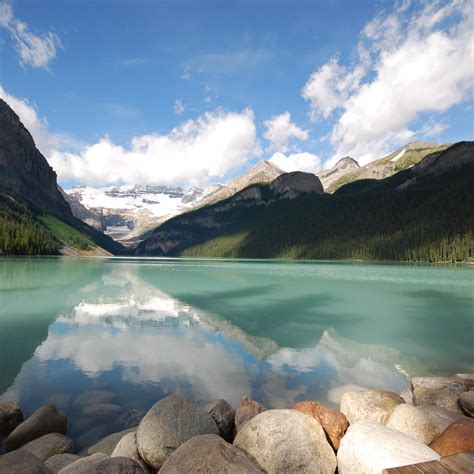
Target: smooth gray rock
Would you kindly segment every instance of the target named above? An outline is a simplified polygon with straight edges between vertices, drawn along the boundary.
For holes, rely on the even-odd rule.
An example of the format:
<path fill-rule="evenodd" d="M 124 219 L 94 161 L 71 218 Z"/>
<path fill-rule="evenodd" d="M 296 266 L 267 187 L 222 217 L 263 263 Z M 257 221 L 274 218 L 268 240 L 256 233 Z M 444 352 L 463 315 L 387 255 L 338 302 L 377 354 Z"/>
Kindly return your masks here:
<path fill-rule="evenodd" d="M 461 394 L 458 401 L 460 407 L 464 414 L 470 417 L 474 417 L 474 390 L 470 390 Z"/>
<path fill-rule="evenodd" d="M 368 391 L 362 391 L 346 392 L 342 395 L 340 410 L 347 418 L 350 424 L 353 424 L 360 420 L 369 419 L 385 424 L 395 409 L 399 404 L 404 403 L 403 399 L 396 393 L 382 390 L 370 390 Z"/>
<path fill-rule="evenodd" d="M 469 382 L 469 378 L 461 378 L 460 376 L 453 377 L 416 377 L 412 379 L 412 387 L 414 395 L 414 405 L 435 405 L 457 413 L 463 414 L 458 404 L 458 399 L 461 394 L 468 389 L 466 387 Z"/>
<path fill-rule="evenodd" d="M 214 420 L 220 431 L 221 436 L 228 441 L 230 441 L 234 424 L 236 412 L 232 407 L 227 401 L 222 399 L 218 399 L 210 403 L 205 406 L 205 410 L 209 413 Z"/>
<path fill-rule="evenodd" d="M 387 427 L 373 420 L 362 420 L 350 426 L 342 440 L 337 454 L 338 470 L 339 474 L 381 474 L 384 469 L 441 459 L 437 453 L 424 444 L 396 430 Z"/>
<path fill-rule="evenodd" d="M 5 474 L 50 474 L 50 472 L 46 466 L 37 458 L 33 455 L 27 452 L 15 451 L 0 456 L 0 473 Z"/>
<path fill-rule="evenodd" d="M 415 407 L 407 404 L 402 404 L 397 406 L 387 422 L 386 426 L 397 430 L 427 445 L 428 445 L 448 427 L 453 422 L 463 417 L 440 407 L 427 405 Z"/>
<path fill-rule="evenodd" d="M 103 453 L 96 453 L 86 457 L 82 457 L 74 462 L 67 465 L 59 471 L 59 474 L 87 474 L 92 473 L 95 465 L 101 461 L 109 459 L 110 457 Z"/>
<path fill-rule="evenodd" d="M 165 462 L 160 470 L 160 474 L 182 474 L 180 473 L 210 472 L 240 474 L 257 474 L 263 472 L 253 463 L 252 463 L 242 451 L 228 443 L 217 435 L 200 435 L 192 438 L 181 445 Z"/>
<path fill-rule="evenodd" d="M 52 456 L 64 453 L 71 453 L 73 449 L 73 441 L 68 437 L 59 433 L 50 433 L 27 443 L 20 448 L 20 450 L 28 451 L 30 453 L 34 455 L 43 462 Z"/>
<path fill-rule="evenodd" d="M 139 425 L 137 431 L 137 439 L 138 451 L 147 464 L 159 470 L 165 460 L 184 442 L 195 436 L 203 434 L 219 434 L 219 429 L 211 416 L 194 402 L 185 396 L 176 394 L 166 397 L 155 404 L 147 413 Z"/>
<path fill-rule="evenodd" d="M 111 455 L 111 457 L 125 457 L 129 458 L 133 460 L 146 472 L 150 472 L 150 468 L 141 457 L 138 450 L 136 439 L 136 432 L 132 432 L 124 435 L 119 441 Z"/>
<path fill-rule="evenodd" d="M 19 425 L 15 429 L 6 439 L 4 443 L 5 448 L 10 451 L 16 449 L 30 441 L 49 433 L 58 433 L 65 434 L 67 430 L 67 426 L 68 420 L 66 416 L 58 410 L 56 406 L 52 405 L 46 405 L 35 411 L 32 415 Z"/>
<path fill-rule="evenodd" d="M 266 408 L 258 402 L 254 400 L 247 396 L 241 398 L 240 404 L 235 416 L 235 428 L 236 434 L 242 429 L 244 425 L 254 417 L 259 414 L 266 410 Z"/>
<path fill-rule="evenodd" d="M 46 467 L 50 470 L 52 474 L 56 474 L 63 468 L 79 459 L 81 459 L 79 455 L 67 453 L 57 454 L 47 459 L 44 463 Z"/>
<path fill-rule="evenodd" d="M 144 474 L 144 472 L 140 466 L 133 460 L 125 457 L 120 457 L 110 458 L 102 454 L 96 454 L 85 458 L 81 459 L 67 466 L 59 471 L 59 474 Z"/>
<path fill-rule="evenodd" d="M 333 450 L 329 444 L 320 423 L 313 418 L 296 410 L 286 409 L 280 410 L 266 410 L 253 418 L 239 431 L 233 445 L 244 451 L 251 459 L 255 461 L 262 470 L 269 473 L 295 472 L 312 473 L 334 473 L 336 468 L 336 458 Z"/>
<path fill-rule="evenodd" d="M 98 404 L 105 403 L 110 403 L 114 398 L 114 394 L 111 392 L 103 390 L 90 390 L 82 393 L 74 399 L 74 405 L 81 407 L 85 407 Z"/>
<path fill-rule="evenodd" d="M 6 436 L 12 432 L 16 427 L 24 421 L 24 417 L 20 405 L 15 401 L 9 401 L 0 404 L 0 435 Z"/>
<path fill-rule="evenodd" d="M 110 456 L 114 450 L 116 446 L 120 440 L 125 434 L 136 431 L 138 427 L 134 427 L 119 432 L 113 433 L 103 438 L 96 443 L 82 450 L 80 454 L 85 456 L 98 453 L 102 453 Z"/>
<path fill-rule="evenodd" d="M 119 406 L 111 403 L 101 403 L 99 404 L 89 405 L 82 410 L 82 415 L 86 417 L 91 417 L 95 419 L 99 419 L 110 418 L 116 415 L 121 409 Z"/>

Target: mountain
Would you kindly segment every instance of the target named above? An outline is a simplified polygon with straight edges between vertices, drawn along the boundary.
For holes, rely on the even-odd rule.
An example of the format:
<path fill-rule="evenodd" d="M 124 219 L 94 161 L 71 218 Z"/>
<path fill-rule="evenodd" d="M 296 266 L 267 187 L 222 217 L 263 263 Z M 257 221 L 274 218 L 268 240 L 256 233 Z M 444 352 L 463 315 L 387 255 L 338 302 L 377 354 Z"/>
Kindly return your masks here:
<path fill-rule="evenodd" d="M 386 157 L 394 163 L 408 153 L 416 161 L 416 154 L 421 152 L 425 156 L 418 164 L 381 179 L 357 179 L 342 186 L 333 194 L 323 194 L 319 179 L 310 193 L 305 186 L 291 191 L 293 185 L 291 175 L 285 174 L 270 184 L 252 185 L 227 199 L 175 217 L 154 230 L 136 249 L 137 255 L 157 255 L 244 258 L 366 259 L 373 260 L 440 261 L 471 261 L 474 257 L 474 142 L 461 142 L 446 148 L 433 146 L 430 153 L 418 145 L 413 145 L 400 156 L 401 151 Z M 296 180 L 299 184 L 307 179 L 305 173 L 298 173 L 304 180 Z M 382 173 L 382 159 L 377 168 Z M 286 180 L 290 180 L 287 186 L 280 186 Z"/>
<path fill-rule="evenodd" d="M 450 146 L 449 144 L 438 144 L 423 142 L 412 142 L 387 156 L 369 163 L 361 167 L 355 166 L 353 162 L 350 167 L 347 158 L 342 158 L 335 167 L 330 170 L 317 174 L 321 177 L 323 173 L 322 181 L 325 188 L 326 192 L 332 193 L 344 185 L 358 180 L 371 179 L 384 179 L 406 169 L 410 168 L 424 159 L 427 155 L 444 150 Z M 326 175 L 336 169 L 342 161 L 345 161 L 346 167 L 339 166 L 339 177 L 331 180 L 332 174 Z M 351 162 L 356 161 L 350 158 Z"/>
<path fill-rule="evenodd" d="M 79 254 L 108 254 L 121 251 L 121 246 L 74 217 L 57 183 L 56 174 L 36 147 L 33 138 L 15 113 L 4 101 L 0 99 L 0 254 L 52 254 L 56 253 Z"/>
<path fill-rule="evenodd" d="M 317 173 L 316 174 L 321 181 L 325 190 L 328 189 L 331 184 L 339 180 L 343 176 L 354 170 L 358 170 L 360 167 L 356 160 L 350 157 L 344 157 L 337 162 L 335 166 L 327 170 L 324 170 Z"/>

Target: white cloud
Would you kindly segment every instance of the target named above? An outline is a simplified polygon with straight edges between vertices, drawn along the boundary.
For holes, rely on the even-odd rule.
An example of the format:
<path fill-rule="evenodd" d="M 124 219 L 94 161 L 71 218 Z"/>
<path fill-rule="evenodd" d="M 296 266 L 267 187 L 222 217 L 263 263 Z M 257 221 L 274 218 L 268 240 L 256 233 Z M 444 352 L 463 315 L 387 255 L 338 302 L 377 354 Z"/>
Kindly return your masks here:
<path fill-rule="evenodd" d="M 418 130 L 412 128 L 422 113 L 442 113 L 467 99 L 472 92 L 474 81 L 474 38 L 472 34 L 472 23 L 474 19 L 474 7 L 466 0 L 453 0 L 424 3 L 420 8 L 410 8 L 404 3 L 395 8 L 391 14 L 381 14 L 364 27 L 356 51 L 356 64 L 351 68 L 340 66 L 337 60 L 333 59 L 313 73 L 301 93 L 310 103 L 312 116 L 338 114 L 331 135 L 331 141 L 336 151 L 333 161 L 344 155 L 355 156 L 362 165 L 379 157 L 393 148 L 424 133 L 423 126 Z"/>
<path fill-rule="evenodd" d="M 306 152 L 297 153 L 288 155 L 288 156 L 280 152 L 275 152 L 272 156 L 269 161 L 277 166 L 285 172 L 300 171 L 311 172 L 313 173 L 317 171 L 321 168 L 321 163 L 320 158 L 316 155 Z"/>
<path fill-rule="evenodd" d="M 308 132 L 299 128 L 296 124 L 291 121 L 291 116 L 289 111 L 273 117 L 265 121 L 264 124 L 267 130 L 263 136 L 270 142 L 270 150 L 285 152 L 287 151 L 290 140 L 293 138 L 300 140 L 307 140 L 308 136 Z"/>
<path fill-rule="evenodd" d="M 184 112 L 185 110 L 185 106 L 182 100 L 183 99 L 177 99 L 175 102 L 173 107 L 174 113 L 178 115 Z"/>
<path fill-rule="evenodd" d="M 108 137 L 104 137 L 97 143 L 87 147 L 79 154 L 75 154 L 56 151 L 52 153 L 49 160 L 61 180 L 76 180 L 84 184 L 99 185 L 118 183 L 143 184 L 180 184 L 199 185 L 208 183 L 211 179 L 223 177 L 233 170 L 238 168 L 259 152 L 253 112 L 247 109 L 239 113 L 229 112 L 219 109 L 212 113 L 207 113 L 194 120 L 189 120 L 179 125 L 166 135 L 154 134 L 135 137 L 128 148 L 114 144 Z"/>
<path fill-rule="evenodd" d="M 37 68 L 47 68 L 50 62 L 55 58 L 57 51 L 62 45 L 57 35 L 51 32 L 47 32 L 41 35 L 36 35 L 30 32 L 27 24 L 15 18 L 11 5 L 4 2 L 0 4 L 0 26 L 7 30 L 16 44 L 16 48 L 22 65 L 28 65 Z"/>

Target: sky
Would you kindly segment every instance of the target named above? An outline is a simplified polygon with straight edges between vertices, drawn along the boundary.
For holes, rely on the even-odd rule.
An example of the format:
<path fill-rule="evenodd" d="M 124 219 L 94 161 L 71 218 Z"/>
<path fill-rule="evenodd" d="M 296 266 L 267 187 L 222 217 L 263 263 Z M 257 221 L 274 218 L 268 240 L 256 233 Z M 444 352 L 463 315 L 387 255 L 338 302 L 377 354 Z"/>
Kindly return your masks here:
<path fill-rule="evenodd" d="M 218 1 L 84 0 L 0 0 L 0 96 L 15 110 L 58 175 L 59 182 L 65 188 L 75 185 L 156 184 L 204 187 L 214 182 L 224 182 L 265 158 L 287 171 L 299 170 L 313 172 L 333 166 L 341 158 L 349 155 L 365 165 L 413 141 L 450 142 L 474 139 L 474 5 L 465 0 L 398 1 L 326 0 L 222 0 Z"/>

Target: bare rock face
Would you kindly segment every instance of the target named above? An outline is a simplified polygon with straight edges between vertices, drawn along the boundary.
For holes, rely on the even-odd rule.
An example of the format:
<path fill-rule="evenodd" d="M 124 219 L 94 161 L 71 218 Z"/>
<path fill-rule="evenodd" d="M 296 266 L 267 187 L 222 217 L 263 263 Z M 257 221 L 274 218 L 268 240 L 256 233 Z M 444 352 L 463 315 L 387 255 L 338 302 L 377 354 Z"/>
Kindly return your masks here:
<path fill-rule="evenodd" d="M 386 424 L 390 416 L 399 404 L 404 403 L 403 399 L 397 393 L 381 390 L 368 390 L 370 391 L 348 392 L 344 393 L 342 397 L 340 410 L 347 418 L 351 425 L 361 420 L 371 420 Z"/>
<path fill-rule="evenodd" d="M 328 438 L 331 445 L 336 451 L 339 447 L 341 438 L 343 437 L 349 425 L 348 421 L 345 415 L 329 408 L 315 401 L 304 401 L 292 405 L 290 408 L 301 412 L 311 416 L 317 420 L 321 425 Z"/>
<path fill-rule="evenodd" d="M 315 174 L 302 172 L 297 171 L 283 174 L 274 180 L 270 186 L 270 189 L 275 197 L 287 199 L 293 199 L 304 194 L 324 194 L 324 190 L 320 180 Z"/>
<path fill-rule="evenodd" d="M 166 461 L 160 470 L 160 474 L 178 474 L 183 473 L 206 472 L 245 474 L 252 474 L 263 473 L 260 469 L 248 459 L 244 453 L 218 436 L 214 435 L 200 435 L 192 438 L 180 446 Z"/>
<path fill-rule="evenodd" d="M 23 451 L 27 451 L 35 456 L 42 461 L 44 461 L 57 454 L 67 453 L 71 453 L 73 448 L 73 441 L 68 437 L 59 433 L 50 433 L 27 443 L 19 449 Z"/>
<path fill-rule="evenodd" d="M 14 430 L 6 439 L 4 443 L 5 448 L 10 451 L 16 449 L 25 444 L 48 433 L 55 433 L 66 434 L 68 420 L 66 416 L 58 410 L 55 405 L 46 405 L 37 410 Z"/>
<path fill-rule="evenodd" d="M 466 418 L 454 422 L 445 429 L 441 435 L 434 440 L 430 445 L 431 448 L 443 457 L 449 456 L 461 453 L 474 451 L 474 419 Z"/>
<path fill-rule="evenodd" d="M 343 176 L 352 171 L 360 169 L 360 167 L 356 160 L 348 156 L 346 156 L 339 160 L 336 165 L 331 168 L 327 170 L 323 170 L 317 173 L 316 174 L 322 182 L 324 189 L 328 189 L 331 184 L 335 182 Z"/>
<path fill-rule="evenodd" d="M 243 396 L 241 400 L 240 405 L 236 413 L 235 418 L 235 422 L 236 434 L 240 431 L 247 422 L 260 413 L 261 413 L 267 409 L 264 406 L 247 396 Z"/>
<path fill-rule="evenodd" d="M 387 427 L 373 420 L 362 420 L 350 426 L 346 434 L 342 439 L 337 455 L 338 469 L 339 474 L 380 474 L 384 469 L 435 460 L 439 460 L 440 456 L 426 445 L 396 430 Z"/>
<path fill-rule="evenodd" d="M 205 434 L 219 434 L 219 429 L 211 416 L 193 401 L 182 395 L 176 395 L 166 397 L 155 404 L 147 413 L 139 425 L 137 431 L 137 443 L 139 453 L 146 463 L 159 470 L 167 458 L 182 444 L 194 436 Z"/>
<path fill-rule="evenodd" d="M 226 400 L 220 399 L 214 401 L 210 403 L 205 406 L 205 410 L 209 413 L 214 420 L 220 431 L 221 436 L 228 441 L 231 441 L 232 431 L 233 430 L 236 412 Z"/>
<path fill-rule="evenodd" d="M 6 436 L 12 432 L 18 425 L 24 421 L 24 417 L 22 411 L 18 402 L 14 401 L 8 401 L 0 404 L 0 435 Z"/>
<path fill-rule="evenodd" d="M 0 472 L 7 474 L 51 474 L 47 467 L 35 456 L 27 452 L 15 451 L 10 453 L 0 456 Z"/>
<path fill-rule="evenodd" d="M 295 410 L 268 410 L 251 419 L 241 430 L 234 441 L 234 446 L 242 450 L 258 464 L 261 469 L 270 474 L 296 472 L 311 473 L 334 473 L 336 469 L 336 458 L 333 450 L 327 441 L 320 423 L 313 418 Z"/>

